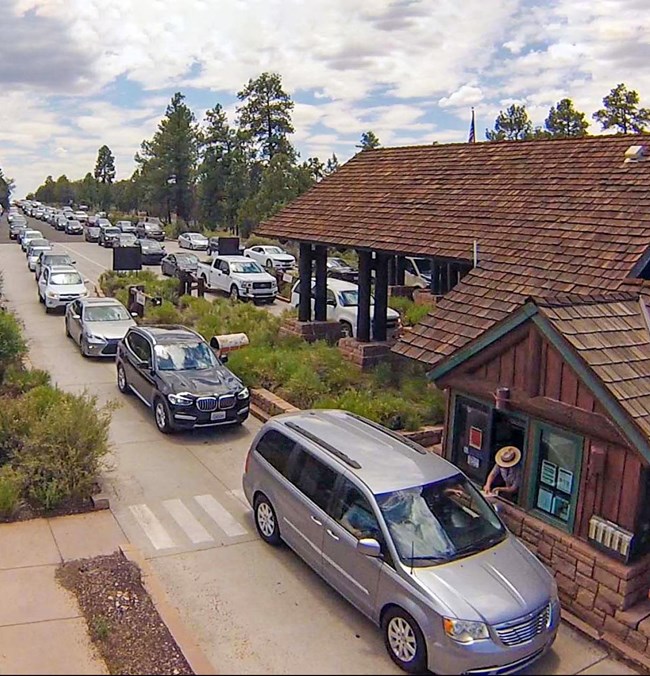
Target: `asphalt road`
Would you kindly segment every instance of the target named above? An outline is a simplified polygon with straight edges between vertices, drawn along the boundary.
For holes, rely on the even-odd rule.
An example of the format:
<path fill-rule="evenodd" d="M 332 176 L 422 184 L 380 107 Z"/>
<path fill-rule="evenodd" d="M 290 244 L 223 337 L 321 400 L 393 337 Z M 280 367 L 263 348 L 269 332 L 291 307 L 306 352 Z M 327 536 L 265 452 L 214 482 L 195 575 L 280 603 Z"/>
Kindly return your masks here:
<path fill-rule="evenodd" d="M 250 510 L 241 493 L 241 476 L 246 452 L 261 423 L 252 418 L 239 430 L 220 429 L 167 436 L 159 434 L 150 414 L 136 398 L 121 395 L 117 389 L 113 362 L 83 359 L 75 345 L 65 337 L 62 315 L 46 315 L 37 301 L 35 283 L 18 245 L 8 240 L 6 218 L 0 221 L 0 267 L 9 304 L 22 319 L 33 366 L 48 369 L 57 385 L 72 392 L 89 391 L 102 403 L 114 401 L 117 405 L 109 433 L 113 451 L 103 479 L 112 510 L 125 533 L 148 557 L 191 631 L 220 673 L 265 674 L 357 674 L 400 673 L 386 655 L 379 631 L 334 592 L 287 548 L 271 549 L 257 538 Z M 563 625 L 553 650 L 525 673 L 535 674 L 637 673 L 607 657 L 605 650 Z M 38 228 L 62 250 L 72 252 L 83 275 L 95 283 L 102 271 L 111 265 L 111 251 L 58 231 L 37 221 Z M 175 250 L 177 244 L 169 242 L 166 249 Z"/>

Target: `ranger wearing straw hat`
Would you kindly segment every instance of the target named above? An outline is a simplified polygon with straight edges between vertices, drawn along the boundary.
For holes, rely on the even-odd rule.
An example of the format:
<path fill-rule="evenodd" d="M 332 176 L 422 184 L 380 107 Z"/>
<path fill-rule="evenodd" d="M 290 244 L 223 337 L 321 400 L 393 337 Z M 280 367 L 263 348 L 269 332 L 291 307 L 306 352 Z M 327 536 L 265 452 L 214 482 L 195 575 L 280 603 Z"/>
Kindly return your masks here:
<path fill-rule="evenodd" d="M 521 467 L 520 462 L 522 454 L 520 450 L 514 446 L 505 446 L 498 450 L 495 456 L 495 465 L 488 475 L 486 482 L 483 488 L 484 493 L 489 496 L 500 496 L 515 501 L 517 496 L 521 482 Z M 493 489 L 492 486 L 499 475 L 503 481 L 504 486 L 498 486 Z"/>

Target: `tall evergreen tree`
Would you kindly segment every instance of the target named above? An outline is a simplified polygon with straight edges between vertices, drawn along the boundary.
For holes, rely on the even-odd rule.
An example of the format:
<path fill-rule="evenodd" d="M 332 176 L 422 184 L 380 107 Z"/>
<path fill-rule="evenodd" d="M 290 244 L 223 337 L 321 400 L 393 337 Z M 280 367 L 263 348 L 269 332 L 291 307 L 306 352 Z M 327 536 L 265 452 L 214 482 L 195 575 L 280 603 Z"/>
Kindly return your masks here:
<path fill-rule="evenodd" d="M 340 165 L 337 156 L 333 153 L 331 157 L 327 160 L 324 173 L 327 176 L 333 173 L 339 169 Z"/>
<path fill-rule="evenodd" d="M 295 152 L 288 138 L 294 131 L 291 116 L 294 107 L 294 103 L 289 95 L 283 90 L 280 74 L 264 72 L 256 80 L 251 79 L 237 95 L 242 104 L 237 109 L 239 129 L 260 152 L 263 159 L 269 161 L 278 153 L 295 158 Z"/>
<path fill-rule="evenodd" d="M 115 159 L 110 148 L 106 145 L 104 145 L 99 148 L 94 172 L 94 176 L 98 183 L 107 184 L 111 184 L 114 182 L 116 173 L 115 166 Z"/>
<path fill-rule="evenodd" d="M 558 138 L 582 137 L 587 135 L 588 122 L 585 119 L 585 114 L 575 109 L 572 100 L 568 98 L 564 98 L 550 108 L 548 116 L 545 121 L 545 128 L 551 137 Z"/>
<path fill-rule="evenodd" d="M 84 204 L 90 207 L 96 207 L 99 203 L 99 194 L 98 185 L 96 180 L 92 173 L 87 172 L 83 180 L 75 182 L 76 199 L 80 204 Z"/>
<path fill-rule="evenodd" d="M 52 176 L 48 175 L 42 185 L 37 188 L 36 193 L 36 198 L 37 200 L 47 204 L 51 204 L 55 202 L 56 193 L 55 184 Z"/>
<path fill-rule="evenodd" d="M 14 181 L 9 178 L 4 176 L 2 169 L 0 167 L 0 204 L 5 210 L 9 208 L 10 199 L 11 193 L 14 188 Z"/>
<path fill-rule="evenodd" d="M 371 129 L 361 134 L 360 142 L 354 147 L 364 150 L 369 150 L 378 148 L 381 145 L 379 140 L 375 133 Z"/>
<path fill-rule="evenodd" d="M 603 108 L 593 113 L 593 119 L 600 123 L 603 130 L 614 128 L 620 133 L 639 133 L 644 132 L 646 127 L 650 122 L 650 109 L 638 107 L 639 101 L 639 94 L 633 90 L 628 90 L 625 84 L 620 83 L 603 98 Z"/>
<path fill-rule="evenodd" d="M 495 127 L 493 131 L 486 129 L 486 138 L 488 141 L 519 140 L 525 140 L 531 138 L 533 134 L 533 126 L 524 105 L 513 104 L 504 111 L 500 111 L 495 121 Z"/>
<path fill-rule="evenodd" d="M 135 159 L 139 166 L 145 199 L 160 213 L 170 214 L 173 209 L 186 223 L 191 218 L 194 198 L 194 191 L 198 145 L 198 130 L 194 115 L 185 102 L 185 96 L 178 91 L 172 98 L 152 140 L 143 142 L 140 150 Z"/>

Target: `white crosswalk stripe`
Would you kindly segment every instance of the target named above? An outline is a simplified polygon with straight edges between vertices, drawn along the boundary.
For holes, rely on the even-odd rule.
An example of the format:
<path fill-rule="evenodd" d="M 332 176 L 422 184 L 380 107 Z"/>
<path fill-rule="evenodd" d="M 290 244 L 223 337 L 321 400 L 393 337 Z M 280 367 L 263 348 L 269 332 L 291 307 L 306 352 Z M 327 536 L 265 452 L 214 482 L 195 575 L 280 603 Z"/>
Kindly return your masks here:
<path fill-rule="evenodd" d="M 197 544 L 214 541 L 214 539 L 202 524 L 196 518 L 187 507 L 180 499 L 171 499 L 163 502 L 164 506 L 176 522 L 194 544 Z"/>
<path fill-rule="evenodd" d="M 172 538 L 159 520 L 147 505 L 141 504 L 128 507 L 142 529 L 156 549 L 164 549 L 176 546 Z"/>
<path fill-rule="evenodd" d="M 231 514 L 211 495 L 200 495 L 193 498 L 229 537 L 235 537 L 248 534 L 248 532 L 243 526 L 239 524 Z"/>

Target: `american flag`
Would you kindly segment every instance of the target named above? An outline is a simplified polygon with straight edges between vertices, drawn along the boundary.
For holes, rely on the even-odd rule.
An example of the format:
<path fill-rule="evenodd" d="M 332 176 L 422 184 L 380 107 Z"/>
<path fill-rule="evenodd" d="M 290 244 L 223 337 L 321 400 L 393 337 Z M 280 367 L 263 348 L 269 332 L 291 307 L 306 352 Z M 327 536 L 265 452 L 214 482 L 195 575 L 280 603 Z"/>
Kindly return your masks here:
<path fill-rule="evenodd" d="M 474 143 L 476 142 L 475 131 L 475 116 L 474 109 L 472 106 L 471 120 L 469 132 L 468 142 L 470 143 Z"/>

